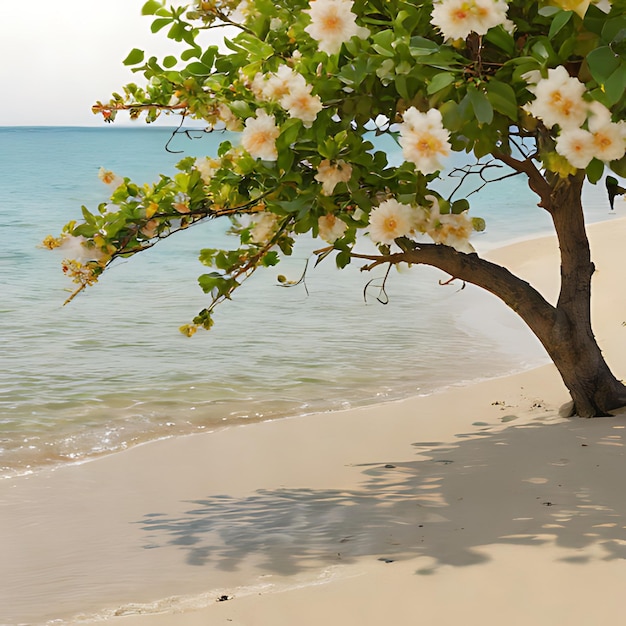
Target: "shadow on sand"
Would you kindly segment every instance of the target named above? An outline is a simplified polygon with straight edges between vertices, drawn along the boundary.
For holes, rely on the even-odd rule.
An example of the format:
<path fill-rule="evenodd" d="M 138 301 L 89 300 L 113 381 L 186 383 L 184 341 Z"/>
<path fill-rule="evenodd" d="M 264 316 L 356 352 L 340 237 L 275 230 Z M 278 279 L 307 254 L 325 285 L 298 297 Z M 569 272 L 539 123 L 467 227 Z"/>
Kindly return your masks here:
<path fill-rule="evenodd" d="M 458 435 L 455 443 L 415 442 L 416 459 L 407 463 L 381 458 L 362 466 L 363 482 L 356 490 L 318 490 L 304 489 L 260 490 L 245 499 L 215 494 L 191 503 L 184 515 L 173 518 L 163 513 L 149 513 L 140 522 L 146 532 L 146 547 L 179 546 L 188 564 L 232 571 L 250 559 L 269 573 L 288 575 L 341 562 L 348 563 L 365 556 L 390 562 L 425 555 L 429 564 L 416 573 L 433 575 L 441 565 L 468 566 L 489 560 L 480 547 L 498 543 L 539 546 L 552 541 L 564 549 L 561 559 L 580 564 L 599 558 L 609 560 L 626 558 L 626 489 L 622 486 L 626 468 L 624 441 L 626 413 L 610 419 L 592 420 L 563 420 L 550 414 L 515 426 L 515 416 L 504 417 L 499 424 L 478 424 L 475 433 Z"/>

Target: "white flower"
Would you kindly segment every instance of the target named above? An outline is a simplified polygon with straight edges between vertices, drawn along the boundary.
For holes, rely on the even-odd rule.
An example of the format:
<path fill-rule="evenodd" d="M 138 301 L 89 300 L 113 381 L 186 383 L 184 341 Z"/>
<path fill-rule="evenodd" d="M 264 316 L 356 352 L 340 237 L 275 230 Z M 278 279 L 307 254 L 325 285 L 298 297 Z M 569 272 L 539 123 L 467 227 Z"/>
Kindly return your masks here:
<path fill-rule="evenodd" d="M 264 110 L 259 109 L 255 118 L 247 118 L 241 139 L 241 146 L 253 157 L 269 161 L 273 161 L 277 159 L 278 155 L 275 143 L 280 133 L 280 129 L 275 125 L 275 119 L 273 115 L 268 115 Z"/>
<path fill-rule="evenodd" d="M 445 39 L 464 39 L 472 32 L 482 35 L 486 34 L 489 29 L 498 25 L 506 25 L 510 28 L 506 14 L 508 6 L 504 0 L 441 0 L 434 4 L 431 16 L 431 23 L 440 29 Z"/>
<path fill-rule="evenodd" d="M 618 123 L 611 123 L 603 127 L 596 129 L 593 133 L 593 144 L 595 151 L 595 157 L 603 161 L 608 162 L 620 159 L 626 154 L 625 125 L 623 121 Z"/>
<path fill-rule="evenodd" d="M 354 3 L 350 0 L 311 0 L 310 9 L 303 11 L 309 14 L 312 23 L 304 29 L 308 34 L 319 43 L 319 49 L 330 55 L 338 53 L 343 43 L 349 40 L 354 36 L 366 37 L 370 32 L 365 29 L 358 27 L 356 23 L 356 16 L 351 10 Z"/>
<path fill-rule="evenodd" d="M 347 224 L 332 214 L 327 214 L 318 218 L 319 236 L 328 243 L 333 243 L 342 236 L 347 228 Z"/>
<path fill-rule="evenodd" d="M 548 78 L 539 80 L 535 85 L 529 86 L 529 91 L 535 94 L 536 99 L 525 107 L 532 115 L 542 120 L 549 129 L 558 124 L 562 128 L 574 128 L 582 126 L 586 119 L 588 110 L 588 106 L 583 97 L 585 86 L 578 79 L 571 77 L 563 66 L 558 66 L 557 68 L 548 70 Z"/>
<path fill-rule="evenodd" d="M 63 236 L 62 242 L 58 248 L 63 251 L 65 258 L 76 261 L 82 264 L 93 260 L 97 261 L 103 258 L 103 253 L 98 249 L 92 246 L 88 247 L 86 238 L 82 236 L 66 235 Z"/>
<path fill-rule="evenodd" d="M 556 149 L 557 153 L 566 158 L 569 163 L 576 168 L 583 169 L 587 167 L 595 155 L 595 148 L 593 144 L 593 135 L 588 131 L 581 128 L 571 128 L 562 131 L 556 141 Z"/>
<path fill-rule="evenodd" d="M 258 73 L 253 80 L 251 87 L 254 94 L 259 98 L 266 101 L 277 101 L 284 96 L 295 90 L 308 87 L 306 81 L 303 76 L 286 65 L 281 65 L 275 73 L 262 74 Z"/>
<path fill-rule="evenodd" d="M 277 215 L 269 212 L 263 212 L 253 217 L 252 222 L 254 225 L 251 231 L 251 242 L 258 244 L 265 244 L 273 236 L 276 231 L 276 227 L 278 219 Z"/>
<path fill-rule="evenodd" d="M 469 242 L 469 238 L 473 230 L 473 223 L 466 210 L 460 214 L 450 214 L 438 215 L 437 223 L 428 233 L 435 242 L 450 246 L 461 252 L 470 253 L 475 251 L 473 247 Z"/>
<path fill-rule="evenodd" d="M 104 167 L 100 167 L 98 174 L 99 179 L 104 183 L 111 186 L 114 190 L 124 183 L 124 179 L 110 170 L 106 170 Z"/>
<path fill-rule="evenodd" d="M 626 151 L 626 122 L 622 121 L 615 123 L 611 121 L 611 111 L 599 102 L 594 101 L 590 104 L 589 109 L 590 115 L 588 119 L 588 127 L 593 136 L 593 142 L 595 150 L 595 156 L 602 161 L 608 162 L 619 159 L 623 156 Z"/>
<path fill-rule="evenodd" d="M 242 130 L 243 125 L 241 121 L 232 111 L 228 106 L 223 103 L 219 103 L 217 107 L 217 113 L 218 117 L 224 124 L 227 130 L 238 132 Z"/>
<path fill-rule="evenodd" d="M 593 3 L 603 12 L 608 14 L 611 10 L 612 5 L 610 1 L 608 0 L 593 0 L 592 4 Z"/>
<path fill-rule="evenodd" d="M 321 100 L 319 96 L 310 94 L 311 88 L 310 84 L 303 87 L 292 89 L 280 99 L 280 104 L 282 108 L 286 110 L 291 118 L 299 119 L 303 122 L 305 127 L 310 127 L 323 107 Z"/>
<path fill-rule="evenodd" d="M 400 137 L 399 142 L 403 149 L 403 155 L 406 160 L 415 164 L 418 170 L 424 174 L 428 174 L 442 169 L 441 159 L 449 155 L 451 148 L 448 131 L 443 127 L 441 113 L 436 109 L 431 109 L 426 113 L 421 113 L 414 107 L 410 107 L 403 115 L 404 122 L 400 126 Z"/>
<path fill-rule="evenodd" d="M 254 12 L 253 8 L 247 0 L 242 0 L 230 14 L 230 19 L 237 24 L 243 24 L 254 16 L 255 12 Z"/>
<path fill-rule="evenodd" d="M 372 209 L 369 216 L 369 223 L 370 227 L 369 232 L 370 239 L 375 243 L 389 244 L 393 243 L 396 238 L 406 236 L 410 234 L 414 227 L 414 219 L 413 210 L 410 205 L 400 203 L 394 199 L 390 199 L 382 202 L 379 206 Z"/>
<path fill-rule="evenodd" d="M 352 166 L 342 160 L 338 160 L 336 164 L 331 164 L 329 160 L 324 159 L 318 167 L 318 171 L 314 178 L 318 181 L 322 183 L 322 195 L 331 196 L 337 184 L 348 181 L 352 174 Z"/>
<path fill-rule="evenodd" d="M 202 179 L 205 184 L 209 183 L 221 165 L 220 161 L 209 157 L 196 158 L 194 165 L 199 172 Z"/>

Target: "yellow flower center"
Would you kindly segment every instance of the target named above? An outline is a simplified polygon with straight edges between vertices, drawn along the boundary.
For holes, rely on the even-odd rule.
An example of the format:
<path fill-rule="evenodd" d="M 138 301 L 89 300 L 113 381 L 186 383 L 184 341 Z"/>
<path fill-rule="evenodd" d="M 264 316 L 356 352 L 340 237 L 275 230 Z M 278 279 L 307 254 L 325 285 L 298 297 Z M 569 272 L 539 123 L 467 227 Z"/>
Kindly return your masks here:
<path fill-rule="evenodd" d="M 443 145 L 441 141 L 437 138 L 432 135 L 422 135 L 417 141 L 415 145 L 416 149 L 420 152 L 427 155 L 431 155 L 439 153 L 444 153 L 442 149 Z"/>

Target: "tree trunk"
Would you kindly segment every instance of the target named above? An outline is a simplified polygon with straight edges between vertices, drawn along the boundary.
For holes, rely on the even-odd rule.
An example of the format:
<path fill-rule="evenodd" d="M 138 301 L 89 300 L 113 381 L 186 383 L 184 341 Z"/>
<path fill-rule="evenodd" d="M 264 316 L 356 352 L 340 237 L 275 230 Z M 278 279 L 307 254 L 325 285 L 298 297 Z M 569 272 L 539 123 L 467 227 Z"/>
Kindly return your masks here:
<path fill-rule="evenodd" d="M 549 209 L 558 239 L 561 257 L 561 288 L 557 304 L 557 316 L 550 336 L 544 344 L 561 375 L 573 399 L 575 413 L 587 417 L 605 415 L 611 410 L 626 404 L 626 388 L 611 372 L 594 337 L 591 324 L 591 279 L 595 269 L 591 259 L 590 249 L 585 227 L 581 196 L 584 177 L 580 175 L 556 180 L 551 194 Z"/>
<path fill-rule="evenodd" d="M 555 181 L 549 199 L 543 196 L 542 204 L 551 214 L 558 238 L 561 255 L 561 291 L 555 307 L 530 285 L 502 267 L 482 259 L 475 254 L 462 254 L 447 246 L 432 244 L 419 244 L 406 240 L 399 240 L 403 253 L 391 256 L 392 262 L 422 263 L 437 267 L 454 277 L 481 287 L 497 296 L 519 315 L 539 339 L 557 368 L 573 400 L 573 413 L 582 417 L 606 416 L 610 410 L 626 405 L 626 386 L 612 374 L 595 339 L 591 325 L 591 278 L 594 270 L 584 223 L 581 200 L 582 176 Z"/>

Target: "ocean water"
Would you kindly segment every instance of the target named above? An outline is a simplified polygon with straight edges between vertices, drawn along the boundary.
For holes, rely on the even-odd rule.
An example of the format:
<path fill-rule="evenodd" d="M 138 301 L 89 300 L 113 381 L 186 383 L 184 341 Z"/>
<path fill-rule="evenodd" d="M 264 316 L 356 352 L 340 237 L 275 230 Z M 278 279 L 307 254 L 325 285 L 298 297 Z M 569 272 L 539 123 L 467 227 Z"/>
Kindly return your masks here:
<path fill-rule="evenodd" d="M 198 225 L 111 269 L 98 284 L 63 307 L 72 283 L 60 272 L 61 255 L 39 247 L 46 234 L 57 234 L 66 222 L 80 216 L 81 203 L 93 208 L 107 197 L 107 188 L 96 178 L 100 165 L 140 182 L 155 180 L 159 172 L 169 173 L 181 156 L 214 154 L 220 137 L 213 134 L 177 135 L 169 147 L 185 154 L 170 154 L 164 149 L 173 129 L 142 127 L 85 128 L 0 128 L 0 477 L 29 472 L 48 464 L 74 462 L 150 440 L 249 422 L 352 407 L 433 392 L 447 386 L 500 375 L 545 362 L 544 351 L 513 314 L 488 294 L 457 284 L 441 286 L 442 272 L 420 267 L 391 273 L 387 286 L 389 304 L 377 303 L 373 288 L 364 299 L 365 283 L 380 276 L 361 273 L 357 265 L 339 273 L 331 259 L 307 272 L 306 287 L 281 288 L 275 279 L 279 272 L 298 279 L 311 252 L 320 243 L 304 239 L 285 263 L 257 274 L 217 313 L 215 329 L 187 339 L 177 330 L 207 304 L 195 278 L 205 270 L 196 257 L 201 248 L 233 245 L 220 222 Z M 520 176 L 490 185 L 472 197 L 472 213 L 487 219 L 487 230 L 473 240 L 479 251 L 507 242 L 548 232 L 551 224 Z M 585 190 L 587 220 L 594 221 L 610 217 L 603 184 Z M 479 308 L 481 318 L 489 320 L 490 334 L 472 324 Z M 397 148 L 391 144 L 379 146 L 397 160 Z M 440 182 L 442 190 L 457 185 L 458 178 Z"/>

